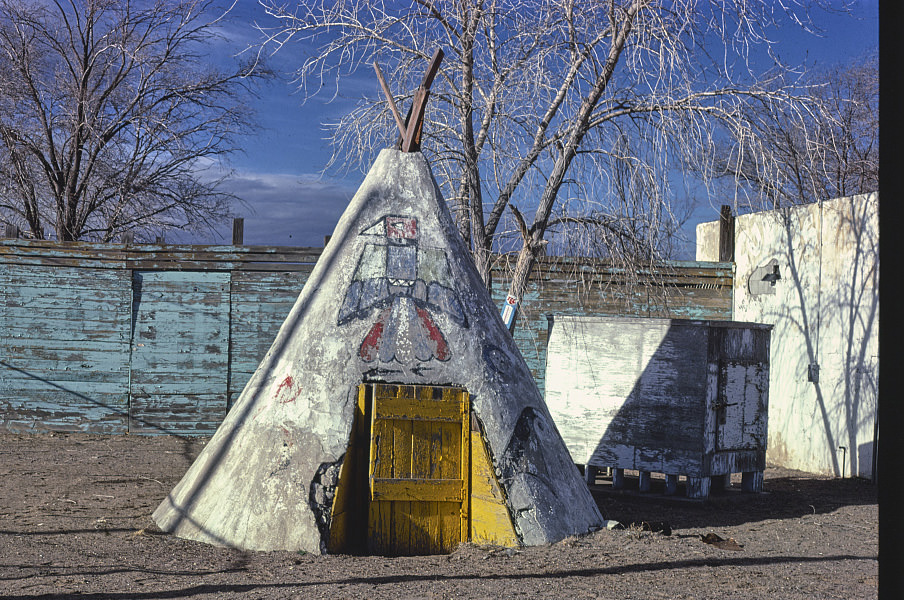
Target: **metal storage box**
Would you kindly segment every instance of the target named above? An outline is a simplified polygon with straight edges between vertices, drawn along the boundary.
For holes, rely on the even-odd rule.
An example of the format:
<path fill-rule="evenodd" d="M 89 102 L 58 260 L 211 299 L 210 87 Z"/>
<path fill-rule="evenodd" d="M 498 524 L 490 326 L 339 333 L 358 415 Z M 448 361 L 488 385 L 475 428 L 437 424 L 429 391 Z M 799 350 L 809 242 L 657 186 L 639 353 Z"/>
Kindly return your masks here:
<path fill-rule="evenodd" d="M 767 439 L 770 325 L 735 322 L 647 318 L 550 316 L 546 372 L 546 403 L 575 463 L 585 465 L 585 474 L 591 482 L 599 468 L 613 468 L 613 488 L 624 486 L 624 469 L 639 471 L 639 490 L 649 491 L 651 473 L 665 474 L 665 494 L 676 494 L 680 475 L 686 477 L 686 494 L 692 498 L 707 498 L 711 485 L 726 486 L 732 473 L 742 473 L 742 489 L 761 492 Z"/>

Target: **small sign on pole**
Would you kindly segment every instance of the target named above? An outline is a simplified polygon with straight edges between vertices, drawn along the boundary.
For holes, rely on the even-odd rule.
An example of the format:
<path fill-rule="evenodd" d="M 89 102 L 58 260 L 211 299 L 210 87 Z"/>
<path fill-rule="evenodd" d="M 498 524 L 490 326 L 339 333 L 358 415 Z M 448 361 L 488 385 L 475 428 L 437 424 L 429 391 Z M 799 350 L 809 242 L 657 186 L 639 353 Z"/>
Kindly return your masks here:
<path fill-rule="evenodd" d="M 514 318 L 519 301 L 517 297 L 510 294 L 506 298 L 504 307 L 502 311 L 502 319 L 506 327 L 511 330 Z"/>

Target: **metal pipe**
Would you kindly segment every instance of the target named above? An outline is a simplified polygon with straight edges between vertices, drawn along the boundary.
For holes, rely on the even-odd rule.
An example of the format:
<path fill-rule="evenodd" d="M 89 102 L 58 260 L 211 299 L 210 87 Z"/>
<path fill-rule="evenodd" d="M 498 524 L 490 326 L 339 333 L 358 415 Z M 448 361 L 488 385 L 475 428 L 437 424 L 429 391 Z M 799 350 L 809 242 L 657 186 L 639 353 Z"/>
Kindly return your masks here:
<path fill-rule="evenodd" d="M 876 410 L 874 428 L 872 451 L 871 480 L 873 484 L 877 484 L 878 478 L 877 466 L 878 460 L 878 448 L 879 426 L 879 397 L 877 393 L 876 400 Z"/>

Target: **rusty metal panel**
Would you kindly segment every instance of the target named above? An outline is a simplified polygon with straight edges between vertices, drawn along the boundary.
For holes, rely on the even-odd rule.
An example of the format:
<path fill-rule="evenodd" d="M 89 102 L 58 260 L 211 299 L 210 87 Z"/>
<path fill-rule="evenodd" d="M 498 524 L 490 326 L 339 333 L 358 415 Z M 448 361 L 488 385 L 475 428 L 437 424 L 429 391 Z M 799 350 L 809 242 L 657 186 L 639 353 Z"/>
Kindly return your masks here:
<path fill-rule="evenodd" d="M 128 340 L 130 313 L 130 283 L 127 271 L 74 267 L 45 268 L 26 265 L 0 264 L 0 412 L 3 416 L 2 427 L 8 431 L 33 432 L 58 430 L 125 433 L 127 425 L 128 403 Z"/>
<path fill-rule="evenodd" d="M 131 338 L 131 397 L 129 433 L 212 434 L 226 414 L 227 405 L 229 313 L 229 273 L 209 272 L 140 271 L 133 274 L 133 298 Z"/>

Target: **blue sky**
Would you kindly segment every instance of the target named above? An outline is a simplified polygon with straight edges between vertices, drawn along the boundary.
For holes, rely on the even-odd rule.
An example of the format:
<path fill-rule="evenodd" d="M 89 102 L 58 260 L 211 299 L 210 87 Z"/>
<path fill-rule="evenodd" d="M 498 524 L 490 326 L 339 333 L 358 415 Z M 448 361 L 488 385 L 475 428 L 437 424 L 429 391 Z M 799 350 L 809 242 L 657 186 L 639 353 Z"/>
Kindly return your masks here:
<path fill-rule="evenodd" d="M 233 209 L 244 220 L 245 244 L 304 246 L 321 246 L 325 235 L 331 234 L 334 226 L 363 178 L 363 173 L 323 173 L 330 155 L 323 124 L 334 121 L 355 102 L 356 96 L 379 93 L 378 83 L 371 69 L 343 81 L 342 97 L 328 103 L 329 94 L 304 102 L 286 76 L 264 87 L 258 99 L 251 101 L 262 129 L 242 142 L 244 152 L 231 158 L 234 175 L 226 186 L 245 201 Z M 776 32 L 779 53 L 788 63 L 831 64 L 841 62 L 878 46 L 878 0 L 859 0 L 854 6 L 853 15 L 819 15 L 815 21 L 822 30 L 821 35 L 811 35 L 789 24 Z M 241 49 L 260 38 L 250 23 L 270 24 L 263 10 L 253 0 L 239 0 L 222 30 L 228 38 L 214 50 L 225 55 Z M 305 48 L 295 45 L 285 47 L 269 60 L 280 71 L 289 71 L 304 59 Z M 228 243 L 231 237 L 231 223 L 221 227 L 219 234 L 170 240 L 194 243 Z M 692 233 L 695 223 L 718 219 L 718 203 L 698 207 L 687 230 Z"/>

